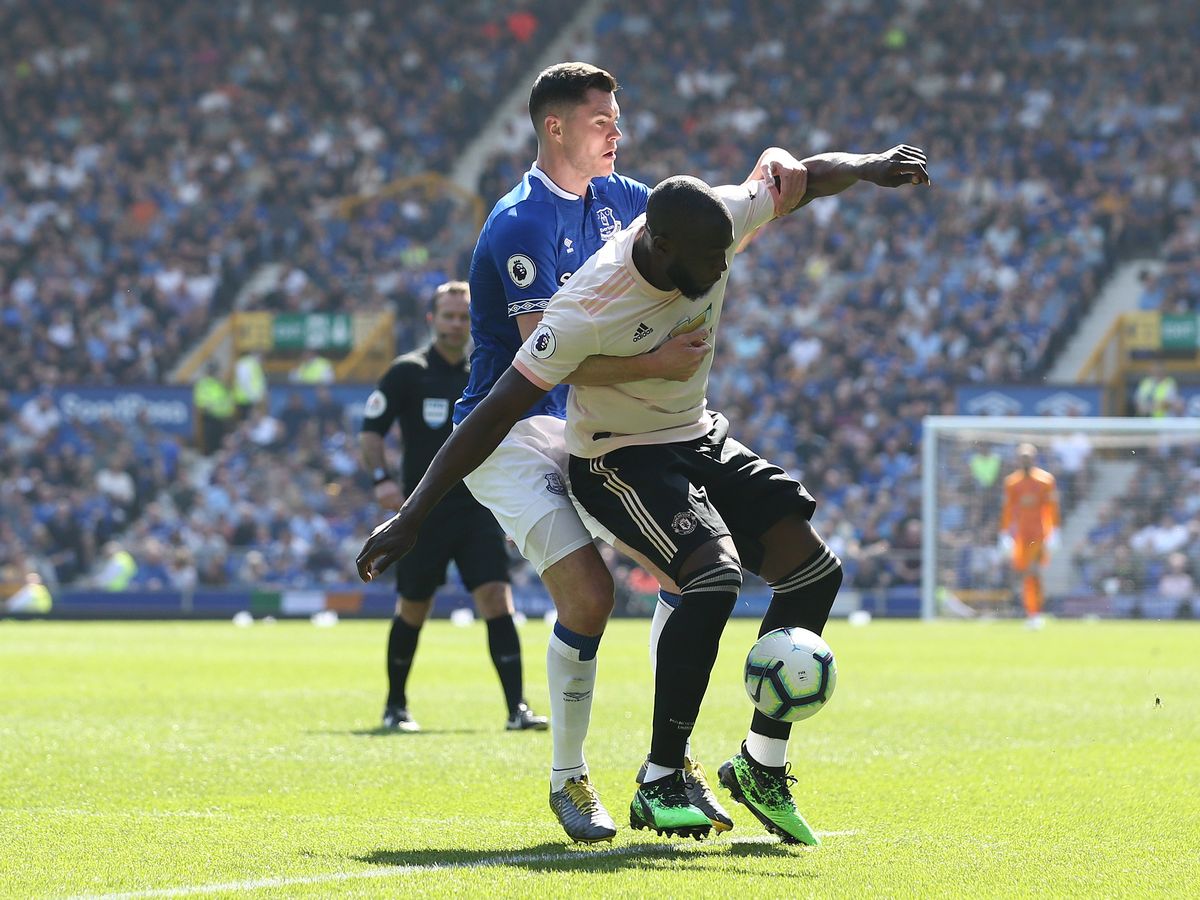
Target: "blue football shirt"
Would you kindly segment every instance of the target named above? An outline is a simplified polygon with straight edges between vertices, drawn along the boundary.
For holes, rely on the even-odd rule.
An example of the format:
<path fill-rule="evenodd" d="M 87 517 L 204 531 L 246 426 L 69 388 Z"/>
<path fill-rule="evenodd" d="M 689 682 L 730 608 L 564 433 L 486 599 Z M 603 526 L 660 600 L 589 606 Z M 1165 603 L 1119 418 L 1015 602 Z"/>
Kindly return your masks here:
<path fill-rule="evenodd" d="M 592 180 L 584 197 L 561 190 L 535 165 L 510 192 L 497 202 L 480 233 L 469 270 L 471 329 L 475 347 L 471 359 L 471 376 L 465 392 L 455 405 L 454 421 L 457 425 L 483 399 L 512 362 L 522 342 L 515 316 L 544 310 L 557 289 L 605 243 L 645 211 L 649 190 L 644 184 L 617 174 Z M 555 388 L 524 415 L 550 415 L 565 419 L 567 384 Z"/>

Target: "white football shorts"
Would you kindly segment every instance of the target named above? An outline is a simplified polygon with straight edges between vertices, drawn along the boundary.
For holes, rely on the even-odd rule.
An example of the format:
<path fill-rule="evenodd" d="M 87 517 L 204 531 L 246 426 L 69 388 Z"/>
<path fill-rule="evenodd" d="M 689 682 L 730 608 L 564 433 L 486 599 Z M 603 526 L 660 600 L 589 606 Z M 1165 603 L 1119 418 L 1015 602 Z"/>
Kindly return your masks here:
<path fill-rule="evenodd" d="M 552 416 L 540 415 L 520 420 L 496 449 L 464 482 L 475 498 L 492 512 L 501 527 L 539 574 L 575 550 L 592 543 L 592 536 L 582 522 L 567 490 L 567 453 L 565 447 L 565 421 Z"/>

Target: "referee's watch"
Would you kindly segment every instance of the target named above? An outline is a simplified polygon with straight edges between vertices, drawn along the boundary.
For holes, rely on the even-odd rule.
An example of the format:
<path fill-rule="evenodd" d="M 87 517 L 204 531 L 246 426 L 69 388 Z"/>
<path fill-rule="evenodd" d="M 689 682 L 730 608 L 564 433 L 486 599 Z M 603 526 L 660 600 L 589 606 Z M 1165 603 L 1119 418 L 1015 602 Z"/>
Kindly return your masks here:
<path fill-rule="evenodd" d="M 386 468 L 382 467 L 376 467 L 373 471 L 372 476 L 374 485 L 378 485 L 384 482 L 392 480 L 392 477 Z"/>

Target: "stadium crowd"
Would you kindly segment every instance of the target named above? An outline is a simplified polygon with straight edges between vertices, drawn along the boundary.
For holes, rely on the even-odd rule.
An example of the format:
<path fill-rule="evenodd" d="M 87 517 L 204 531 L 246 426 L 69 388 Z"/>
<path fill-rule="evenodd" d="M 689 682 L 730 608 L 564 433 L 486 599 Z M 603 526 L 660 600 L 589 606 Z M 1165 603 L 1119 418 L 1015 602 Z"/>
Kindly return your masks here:
<path fill-rule="evenodd" d="M 650 184 L 681 171 L 719 182 L 741 178 L 765 144 L 807 153 L 919 143 L 929 153 L 934 188 L 916 199 L 860 189 L 822 201 L 759 236 L 734 274 L 711 387 L 712 405 L 740 422 L 748 443 L 802 477 L 819 500 L 817 526 L 844 560 L 850 585 L 864 588 L 916 583 L 919 540 L 919 422 L 924 414 L 954 411 L 955 383 L 1037 381 L 1087 308 L 1101 280 L 1122 256 L 1165 249 L 1169 266 L 1146 290 L 1157 309 L 1197 309 L 1195 73 L 1190 60 L 1200 34 L 1186 4 L 1025 0 L 1015 4 L 840 1 L 802 9 L 784 0 L 686 8 L 661 0 L 612 0 L 586 39 L 587 55 L 622 80 L 622 171 Z M 398 194 L 356 204 L 338 201 L 426 171 L 443 171 L 567 15 L 558 4 L 531 1 L 511 15 L 482 0 L 450 17 L 435 5 L 378 1 L 335 17 L 310 4 L 58 4 L 26 17 L 30 4 L 10 6 L 0 41 L 0 288 L 5 303 L 0 382 L 20 389 L 52 384 L 157 382 L 264 262 L 283 264 L 271 290 L 249 302 L 274 310 L 398 308 L 400 343 L 411 346 L 422 334 L 421 302 L 432 285 L 461 272 L 475 234 L 452 196 L 410 185 Z M 240 426 L 217 453 L 190 465 L 191 485 L 155 494 L 124 541 L 143 560 L 156 546 L 188 549 L 200 580 L 347 581 L 346 548 L 375 516 L 355 467 L 354 436 L 345 422 L 303 429 L 278 448 L 257 443 Z M 518 178 L 533 158 L 532 134 L 491 160 L 478 192 L 487 206 Z M 240 483 L 250 469 L 270 473 L 270 485 Z"/>
<path fill-rule="evenodd" d="M 493 103 L 531 63 L 535 46 L 567 16 L 567 6 L 536 0 L 501 8 L 487 0 L 469 0 L 447 16 L 439 3 L 386 0 L 358 3 L 347 14 L 344 3 L 158 2 L 39 4 L 22 0 L 0 6 L 0 296 L 4 297 L 0 352 L 0 383 L 22 391 L 56 383 L 159 383 L 262 262 L 287 263 L 289 278 L 262 300 L 267 307 L 357 309 L 445 280 L 457 259 L 443 256 L 440 248 L 462 246 L 448 201 L 422 204 L 408 194 L 363 205 L 350 223 L 338 202 L 406 176 L 444 169 L 488 117 Z"/>

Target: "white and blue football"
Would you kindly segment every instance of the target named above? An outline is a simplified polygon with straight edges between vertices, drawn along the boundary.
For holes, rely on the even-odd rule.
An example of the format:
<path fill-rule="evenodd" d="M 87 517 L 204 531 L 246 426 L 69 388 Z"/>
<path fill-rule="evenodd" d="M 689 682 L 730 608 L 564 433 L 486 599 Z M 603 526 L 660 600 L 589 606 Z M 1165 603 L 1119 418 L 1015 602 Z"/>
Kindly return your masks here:
<path fill-rule="evenodd" d="M 796 722 L 810 717 L 824 707 L 836 687 L 837 673 L 833 654 L 827 643 L 815 633 L 799 627 L 785 627 L 768 632 L 758 639 L 747 656 L 744 672 L 745 689 L 756 708 L 768 717 L 787 722 Z"/>

